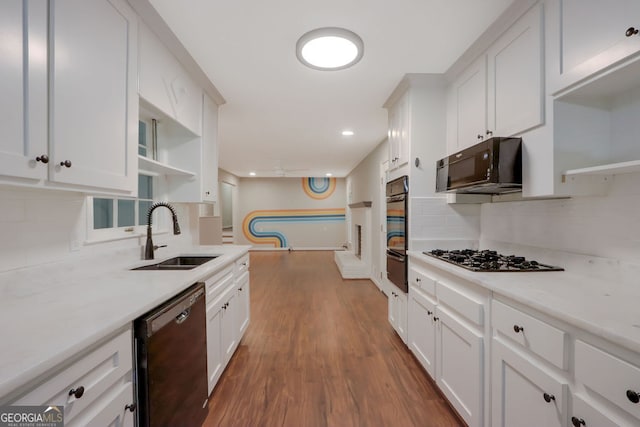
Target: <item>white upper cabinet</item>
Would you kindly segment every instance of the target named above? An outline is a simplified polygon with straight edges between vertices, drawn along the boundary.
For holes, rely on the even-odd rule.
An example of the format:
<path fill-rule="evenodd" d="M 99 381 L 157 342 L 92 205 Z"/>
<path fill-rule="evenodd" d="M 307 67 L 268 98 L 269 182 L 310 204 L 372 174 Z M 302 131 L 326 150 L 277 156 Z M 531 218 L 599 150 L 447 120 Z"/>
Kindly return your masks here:
<path fill-rule="evenodd" d="M 182 125 L 196 135 L 201 135 L 202 105 L 202 89 L 193 80 L 185 69 L 175 57 L 162 43 L 149 27 L 140 23 L 139 88 L 139 93 L 141 97 L 168 116 Z"/>
<path fill-rule="evenodd" d="M 553 41 L 558 52 L 550 77 L 550 92 L 554 94 L 594 74 L 614 66 L 640 50 L 640 3 L 636 0 L 551 0 L 549 3 L 557 19 L 552 30 L 557 33 Z"/>
<path fill-rule="evenodd" d="M 75 190 L 132 195 L 137 189 L 137 165 L 134 160 L 137 137 L 137 16 L 124 0 L 68 0 L 48 3 L 11 0 L 0 3 L 0 65 L 2 96 L 0 109 L 4 122 L 0 145 L 0 167 L 4 182 Z"/>
<path fill-rule="evenodd" d="M 486 55 L 482 55 L 459 76 L 449 88 L 449 123 L 448 152 L 453 153 L 470 146 L 485 138 L 487 130 L 487 116 Z"/>
<path fill-rule="evenodd" d="M 492 136 L 510 136 L 518 134 L 542 124 L 544 120 L 543 99 L 543 57 L 542 4 L 536 4 L 510 27 L 479 57 L 457 76 L 448 89 L 447 112 L 447 151 L 451 154 Z"/>
<path fill-rule="evenodd" d="M 2 95 L 0 99 L 0 115 L 3 119 L 2 131 L 0 135 L 0 174 L 20 178 L 44 179 L 47 175 L 47 110 L 46 100 L 47 86 L 47 38 L 46 29 L 47 11 L 45 2 L 26 2 L 22 0 L 7 0 L 0 2 L 0 84 Z"/>
<path fill-rule="evenodd" d="M 410 124 L 409 117 L 410 113 L 409 98 L 409 93 L 405 92 L 389 110 L 389 129 L 388 133 L 389 145 L 389 161 L 390 169 L 396 169 L 409 161 L 410 129 Z"/>
<path fill-rule="evenodd" d="M 487 83 L 488 91 L 487 130 L 497 136 L 510 136 L 520 133 L 543 123 L 543 71 L 544 67 L 542 35 L 542 3 L 535 6 L 506 31 L 487 51 Z"/>
<path fill-rule="evenodd" d="M 212 202 L 217 202 L 218 174 L 218 145 L 217 141 L 218 127 L 218 107 L 205 93 L 203 96 L 203 118 L 202 141 L 202 181 L 201 196 L 203 201 Z"/>
<path fill-rule="evenodd" d="M 137 120 L 138 112 L 136 92 L 137 62 L 137 16 L 124 0 L 66 0 L 52 3 L 50 13 L 50 93 L 49 106 L 50 180 L 63 183 L 134 192 L 137 187 L 136 149 L 138 133 Z"/>

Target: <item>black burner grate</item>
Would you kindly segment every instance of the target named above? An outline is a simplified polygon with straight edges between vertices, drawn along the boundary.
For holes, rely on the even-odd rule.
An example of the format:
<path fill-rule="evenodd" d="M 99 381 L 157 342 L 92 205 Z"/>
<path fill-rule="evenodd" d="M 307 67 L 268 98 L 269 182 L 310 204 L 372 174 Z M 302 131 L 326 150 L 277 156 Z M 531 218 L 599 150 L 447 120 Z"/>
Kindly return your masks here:
<path fill-rule="evenodd" d="M 528 272 L 551 271 L 565 271 L 561 267 L 546 265 L 533 260 L 528 260 L 524 257 L 512 255 L 503 255 L 491 250 L 474 250 L 470 249 L 454 250 L 449 250 L 433 249 L 435 250 L 422 252 L 425 254 L 475 272 Z"/>

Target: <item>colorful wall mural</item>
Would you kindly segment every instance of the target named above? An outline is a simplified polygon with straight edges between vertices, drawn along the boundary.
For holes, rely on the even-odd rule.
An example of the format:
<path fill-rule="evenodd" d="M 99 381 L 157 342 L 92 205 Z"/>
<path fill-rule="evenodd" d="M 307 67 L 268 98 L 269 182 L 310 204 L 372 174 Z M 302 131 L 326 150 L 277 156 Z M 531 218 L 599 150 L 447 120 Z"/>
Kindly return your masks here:
<path fill-rule="evenodd" d="M 240 212 L 242 220 L 242 238 L 237 242 L 265 248 L 322 249 L 340 248 L 346 242 L 345 214 L 346 200 L 344 179 L 328 178 L 243 178 L 240 184 Z"/>
<path fill-rule="evenodd" d="M 326 199 L 331 196 L 334 192 L 336 188 L 336 178 L 319 178 L 307 177 L 302 179 L 302 186 L 304 191 L 307 195 L 313 199 L 319 200 Z"/>
<path fill-rule="evenodd" d="M 303 223 L 307 224 L 325 222 L 337 222 L 344 223 L 345 217 L 345 209 L 308 209 L 304 210 L 259 210 L 251 212 L 244 218 L 243 225 L 243 232 L 246 238 L 253 243 L 260 244 L 269 244 L 276 248 L 284 248 L 289 247 L 289 242 L 284 232 L 278 230 L 277 224 Z M 265 225 L 270 230 L 260 231 L 259 225 Z"/>

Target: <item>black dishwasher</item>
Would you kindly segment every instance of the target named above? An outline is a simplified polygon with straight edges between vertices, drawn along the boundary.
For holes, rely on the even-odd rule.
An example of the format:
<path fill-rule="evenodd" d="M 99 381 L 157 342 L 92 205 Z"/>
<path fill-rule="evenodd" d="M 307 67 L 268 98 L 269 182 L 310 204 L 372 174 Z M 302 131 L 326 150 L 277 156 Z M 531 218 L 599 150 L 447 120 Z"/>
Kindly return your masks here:
<path fill-rule="evenodd" d="M 205 286 L 200 282 L 146 314 L 135 320 L 136 389 L 138 408 L 138 427 L 191 426 L 201 426 L 208 413 L 206 327 Z"/>

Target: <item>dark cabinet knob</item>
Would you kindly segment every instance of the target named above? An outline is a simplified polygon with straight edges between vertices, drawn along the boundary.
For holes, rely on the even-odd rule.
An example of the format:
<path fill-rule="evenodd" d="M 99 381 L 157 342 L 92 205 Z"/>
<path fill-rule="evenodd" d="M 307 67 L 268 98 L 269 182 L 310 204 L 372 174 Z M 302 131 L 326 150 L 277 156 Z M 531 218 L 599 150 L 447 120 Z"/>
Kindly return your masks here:
<path fill-rule="evenodd" d="M 625 33 L 626 37 L 630 37 L 638 34 L 639 30 L 633 27 L 629 27 L 626 31 Z"/>
<path fill-rule="evenodd" d="M 555 396 L 551 394 L 549 394 L 545 392 L 543 395 L 544 400 L 548 403 L 552 402 L 550 401 L 555 401 Z"/>
<path fill-rule="evenodd" d="M 134 412 L 137 408 L 137 407 L 136 403 L 132 403 L 125 406 L 125 410 L 129 410 L 130 412 Z"/>
<path fill-rule="evenodd" d="M 60 166 L 63 166 L 69 168 L 73 165 L 72 164 L 70 160 L 67 160 L 60 162 Z"/>
<path fill-rule="evenodd" d="M 485 134 L 488 136 L 492 136 L 493 134 L 494 133 L 490 130 L 486 130 Z"/>
<path fill-rule="evenodd" d="M 639 394 L 635 391 L 631 390 L 627 390 L 626 393 L 628 400 L 635 404 L 639 403 L 640 401 L 640 394 Z"/>
<path fill-rule="evenodd" d="M 433 319 L 434 321 L 438 321 L 439 319 L 439 317 L 434 316 Z"/>
<path fill-rule="evenodd" d="M 574 427 L 578 427 L 586 425 L 584 420 L 580 418 L 574 416 L 571 418 L 571 422 Z"/>
<path fill-rule="evenodd" d="M 417 283 L 420 283 L 421 282 L 421 278 L 417 277 L 416 280 Z"/>
<path fill-rule="evenodd" d="M 48 155 L 44 154 L 35 158 L 37 162 L 43 162 L 41 163 L 46 164 L 49 162 L 49 158 Z"/>
<path fill-rule="evenodd" d="M 432 312 L 433 311 L 427 310 L 427 314 L 430 315 L 432 315 L 434 313 Z"/>
<path fill-rule="evenodd" d="M 484 138 L 482 134 L 478 134 L 477 137 L 478 140 L 482 140 Z"/>
<path fill-rule="evenodd" d="M 206 195 L 210 195 L 210 191 L 206 191 L 205 193 Z"/>
<path fill-rule="evenodd" d="M 70 396 L 74 395 L 73 396 L 77 399 L 80 399 L 84 394 L 85 388 L 82 386 L 79 387 L 75 389 L 71 389 L 68 394 Z"/>
<path fill-rule="evenodd" d="M 514 325 L 513 328 L 516 333 L 522 332 L 524 331 L 524 327 L 518 326 L 520 325 Z"/>

